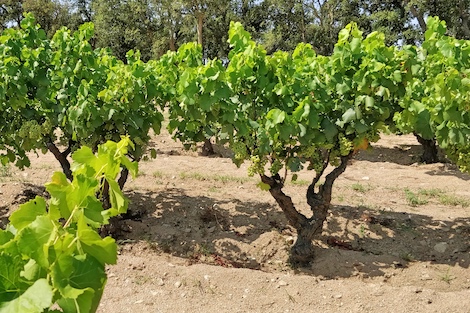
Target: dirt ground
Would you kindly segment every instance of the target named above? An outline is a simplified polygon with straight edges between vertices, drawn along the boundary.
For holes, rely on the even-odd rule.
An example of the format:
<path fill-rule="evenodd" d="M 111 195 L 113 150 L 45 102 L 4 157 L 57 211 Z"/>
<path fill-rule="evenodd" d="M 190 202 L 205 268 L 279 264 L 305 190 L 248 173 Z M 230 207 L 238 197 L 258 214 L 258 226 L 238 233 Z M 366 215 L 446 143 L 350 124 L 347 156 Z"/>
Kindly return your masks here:
<path fill-rule="evenodd" d="M 120 246 L 119 264 L 108 267 L 108 281 L 98 312 L 427 312 L 470 312 L 470 176 L 462 174 L 452 165 L 445 163 L 427 165 L 418 163 L 420 147 L 413 136 L 385 136 L 370 150 L 360 152 L 335 184 L 331 211 L 321 237 L 316 243 L 316 258 L 309 268 L 292 269 L 287 263 L 288 251 L 296 235 L 269 193 L 256 188 L 257 179 L 246 176 L 246 165 L 238 170 L 227 157 L 202 157 L 193 152 L 185 151 L 166 134 L 155 137 L 153 144 L 158 151 L 157 159 L 140 163 L 140 176 L 129 181 L 125 188 L 127 196 L 131 199 L 130 212 L 121 223 L 115 236 Z M 51 155 L 32 156 L 32 167 L 24 171 L 13 168 L 2 168 L 0 172 L 0 225 L 5 225 L 9 212 L 31 194 L 40 193 L 40 188 L 59 167 Z M 298 181 L 287 185 L 285 190 L 304 213 L 308 215 L 305 192 L 312 173 L 300 172 Z"/>

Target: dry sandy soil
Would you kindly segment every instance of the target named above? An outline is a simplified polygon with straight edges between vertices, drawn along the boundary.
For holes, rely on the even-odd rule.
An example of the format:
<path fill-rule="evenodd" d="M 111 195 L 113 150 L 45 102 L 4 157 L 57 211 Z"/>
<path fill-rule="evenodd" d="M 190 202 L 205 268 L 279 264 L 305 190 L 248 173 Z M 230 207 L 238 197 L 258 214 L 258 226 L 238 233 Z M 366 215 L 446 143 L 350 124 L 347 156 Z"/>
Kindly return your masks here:
<path fill-rule="evenodd" d="M 296 235 L 269 194 L 256 187 L 257 180 L 246 176 L 246 166 L 238 170 L 227 157 L 200 157 L 194 152 L 186 152 L 166 134 L 154 138 L 154 145 L 159 151 L 157 159 L 140 164 L 140 176 L 128 182 L 125 193 L 131 200 L 130 213 L 121 221 L 114 235 L 120 246 L 119 264 L 108 267 L 108 282 L 98 312 L 411 312 L 470 312 L 470 176 L 462 174 L 452 165 L 443 163 L 427 165 L 417 163 L 420 147 L 413 136 L 385 136 L 370 150 L 359 153 L 335 185 L 332 209 L 321 238 L 316 242 L 316 258 L 310 267 L 294 269 L 287 264 L 288 250 Z M 0 224 L 5 224 L 9 213 L 24 199 L 38 192 L 54 171 L 60 169 L 51 155 L 32 157 L 32 168 L 22 171 L 12 168 L 2 168 L 0 174 Z M 311 173 L 301 171 L 298 182 L 288 184 L 285 190 L 302 210 L 306 210 L 305 192 Z"/>

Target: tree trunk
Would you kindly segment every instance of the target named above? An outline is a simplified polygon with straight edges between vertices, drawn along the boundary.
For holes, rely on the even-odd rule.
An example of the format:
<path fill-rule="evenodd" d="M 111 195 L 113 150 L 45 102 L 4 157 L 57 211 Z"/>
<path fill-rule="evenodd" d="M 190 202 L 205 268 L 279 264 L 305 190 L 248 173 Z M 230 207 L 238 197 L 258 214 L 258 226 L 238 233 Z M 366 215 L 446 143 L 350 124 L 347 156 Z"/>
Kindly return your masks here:
<path fill-rule="evenodd" d="M 421 162 L 428 164 L 438 163 L 439 162 L 437 145 L 435 139 L 425 139 L 415 133 L 416 134 L 414 134 L 420 144 L 422 145 L 423 149 L 423 153 L 421 157 Z"/>
<path fill-rule="evenodd" d="M 46 144 L 49 151 L 55 156 L 56 160 L 58 160 L 62 168 L 63 172 L 66 176 L 69 181 L 73 181 L 73 177 L 72 172 L 70 167 L 70 163 L 67 158 L 71 151 L 71 147 L 69 144 L 69 146 L 64 152 L 60 152 L 60 151 L 56 145 L 50 140 L 46 143 Z"/>
<path fill-rule="evenodd" d="M 409 6 L 410 11 L 414 17 L 418 20 L 418 23 L 423 32 L 426 31 L 427 27 L 424 17 L 424 16 L 421 11 L 420 13 L 418 10 L 414 5 L 409 3 L 411 1 L 407 0 L 404 0 L 403 2 L 405 6 Z"/>
<path fill-rule="evenodd" d="M 206 139 L 204 142 L 201 153 L 202 156 L 207 156 L 214 155 L 215 153 L 213 146 L 210 140 L 211 139 Z"/>
<path fill-rule="evenodd" d="M 290 225 L 294 227 L 297 231 L 297 240 L 291 248 L 289 262 L 294 266 L 306 266 L 314 259 L 314 247 L 312 242 L 316 235 L 321 234 L 324 222 L 326 220 L 331 201 L 333 183 L 339 175 L 345 171 L 348 162 L 352 157 L 352 153 L 348 155 L 341 157 L 341 162 L 339 166 L 333 170 L 326 176 L 324 185 L 319 185 L 318 192 L 315 192 L 315 186 L 320 178 L 323 171 L 317 175 L 307 190 L 307 202 L 311 208 L 313 215 L 309 218 L 296 210 L 291 198 L 282 191 L 283 185 L 282 181 L 273 177 L 269 177 L 265 175 L 261 175 L 262 182 L 269 185 L 271 194 L 283 211 Z M 324 168 L 329 164 L 326 162 Z"/>
<path fill-rule="evenodd" d="M 300 1 L 301 15 L 302 13 L 301 22 L 301 29 L 302 35 L 301 33 L 302 41 L 302 42 L 306 43 L 306 35 L 305 18 L 305 11 L 304 7 L 303 0 Z"/>
<path fill-rule="evenodd" d="M 201 45 L 203 53 L 203 60 L 204 62 L 204 57 L 203 36 L 203 32 L 204 16 L 204 12 L 200 11 L 196 11 L 195 15 L 197 20 L 197 32 L 198 44 Z M 212 143 L 211 143 L 210 139 L 206 139 L 202 148 L 202 153 L 200 153 L 204 156 L 214 155 L 215 154 Z"/>
<path fill-rule="evenodd" d="M 169 35 L 169 47 L 170 51 L 176 51 L 176 42 L 174 32 L 172 28 L 170 26 Z"/>
<path fill-rule="evenodd" d="M 198 11 L 197 13 L 196 11 L 197 27 L 197 32 L 198 44 L 202 46 L 203 46 L 203 29 L 204 13 L 200 11 Z"/>
<path fill-rule="evenodd" d="M 121 190 L 123 190 L 123 189 L 128 177 L 129 171 L 126 167 L 122 168 L 120 176 L 118 180 L 118 184 Z"/>

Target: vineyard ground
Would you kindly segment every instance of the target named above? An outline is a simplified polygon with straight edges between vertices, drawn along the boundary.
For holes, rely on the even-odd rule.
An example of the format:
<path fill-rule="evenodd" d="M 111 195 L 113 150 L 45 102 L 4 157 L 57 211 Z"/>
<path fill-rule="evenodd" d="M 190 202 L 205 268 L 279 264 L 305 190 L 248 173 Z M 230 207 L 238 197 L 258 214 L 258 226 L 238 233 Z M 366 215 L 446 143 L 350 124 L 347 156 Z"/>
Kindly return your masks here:
<path fill-rule="evenodd" d="M 238 170 L 224 152 L 220 151 L 224 157 L 201 157 L 195 152 L 186 152 L 166 134 L 153 137 L 153 143 L 158 152 L 158 159 L 140 163 L 140 176 L 126 184 L 126 194 L 131 199 L 130 212 L 114 231 L 121 248 L 118 264 L 107 269 L 109 278 L 98 312 L 374 312 L 469 312 L 470 303 L 470 176 L 459 173 L 452 165 L 442 163 L 427 165 L 417 163 L 420 148 L 413 136 L 384 136 L 371 150 L 360 152 L 337 182 L 334 189 L 332 209 L 321 239 L 317 243 L 317 257 L 309 268 L 293 269 L 286 263 L 289 246 L 295 238 L 295 233 L 270 195 L 256 187 L 257 179 L 247 177 L 245 166 Z M 50 154 L 32 157 L 32 167 L 22 172 L 12 167 L 0 171 L 0 226 L 4 226 L 11 211 L 27 198 L 42 192 L 40 187 L 48 181 L 53 171 L 60 169 Z M 305 193 L 310 175 L 301 171 L 297 183 L 289 183 L 285 189 L 299 207 L 306 209 Z"/>

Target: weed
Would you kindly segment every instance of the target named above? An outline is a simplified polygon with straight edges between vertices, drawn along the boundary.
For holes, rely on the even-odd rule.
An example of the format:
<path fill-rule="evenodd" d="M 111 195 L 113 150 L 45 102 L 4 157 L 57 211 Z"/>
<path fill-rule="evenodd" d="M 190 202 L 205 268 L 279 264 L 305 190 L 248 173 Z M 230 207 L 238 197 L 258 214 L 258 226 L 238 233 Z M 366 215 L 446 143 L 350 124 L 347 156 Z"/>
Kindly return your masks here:
<path fill-rule="evenodd" d="M 296 303 L 296 302 L 295 298 L 286 291 L 286 293 L 290 302 L 295 303 Z"/>
<path fill-rule="evenodd" d="M 5 164 L 7 165 L 0 165 L 0 177 L 11 177 L 12 173 L 11 174 L 11 169 L 9 164 Z"/>
<path fill-rule="evenodd" d="M 213 254 L 214 253 L 210 247 L 205 243 L 201 243 L 196 246 L 196 252 L 200 254 L 205 256 L 209 256 Z"/>
<path fill-rule="evenodd" d="M 150 281 L 150 277 L 141 275 L 137 275 L 135 278 L 134 283 L 138 285 L 144 285 L 146 283 Z"/>
<path fill-rule="evenodd" d="M 205 292 L 203 287 L 201 281 L 196 279 L 194 282 L 194 285 L 192 285 L 196 288 L 198 288 L 201 294 L 204 294 Z"/>
<path fill-rule="evenodd" d="M 241 177 L 226 175 L 207 175 L 196 172 L 186 173 L 187 172 L 182 172 L 178 175 L 182 179 L 192 179 L 200 181 L 209 181 L 225 183 L 232 182 L 240 184 L 242 184 L 250 181 L 251 179 L 247 177 Z"/>
<path fill-rule="evenodd" d="M 459 197 L 452 195 L 441 195 L 439 198 L 440 203 L 444 205 L 455 206 L 460 206 L 465 208 L 470 206 L 470 201 L 464 198 Z"/>
<path fill-rule="evenodd" d="M 298 179 L 299 180 L 294 180 L 290 181 L 290 185 L 291 184 L 295 186 L 309 186 L 310 184 L 310 182 L 306 180 Z"/>
<path fill-rule="evenodd" d="M 361 204 L 357 208 L 365 211 L 381 211 L 380 206 L 377 205 L 365 204 L 364 201 L 361 201 Z"/>
<path fill-rule="evenodd" d="M 163 172 L 156 170 L 158 171 L 153 172 L 153 174 L 152 174 L 154 178 L 162 179 L 163 178 L 166 176 Z"/>
<path fill-rule="evenodd" d="M 414 261 L 414 257 L 411 253 L 407 252 L 404 252 L 400 254 L 400 258 L 408 262 L 410 262 Z"/>
<path fill-rule="evenodd" d="M 407 188 L 405 188 L 405 196 L 407 201 L 410 205 L 415 207 L 415 206 L 427 204 L 428 202 L 427 200 L 420 197 L 418 195 Z"/>
<path fill-rule="evenodd" d="M 245 183 L 250 181 L 250 178 L 245 177 L 241 177 L 226 175 L 216 175 L 211 177 L 211 180 L 218 182 L 222 182 L 225 183 L 229 182 L 233 182 L 241 184 Z"/>
<path fill-rule="evenodd" d="M 448 284 L 450 284 L 453 279 L 454 281 L 455 277 L 450 274 L 450 268 L 448 268 L 446 272 L 441 276 L 441 280 L 447 283 Z"/>
<path fill-rule="evenodd" d="M 50 170 L 54 168 L 55 167 L 49 164 L 44 163 L 39 166 L 39 168 L 46 170 Z"/>
<path fill-rule="evenodd" d="M 437 198 L 440 203 L 444 205 L 452 206 L 456 206 L 469 207 L 470 205 L 470 201 L 464 198 L 455 196 L 456 195 L 447 195 L 443 190 L 436 188 L 432 188 L 434 189 L 422 189 L 418 192 L 421 196 L 422 195 L 430 197 Z"/>
<path fill-rule="evenodd" d="M 212 222 L 216 222 L 219 227 L 224 230 L 228 230 L 230 225 L 229 224 L 226 218 L 213 206 L 213 207 L 200 208 L 202 209 L 199 213 L 199 218 L 202 223 L 207 224 L 211 223 Z"/>
<path fill-rule="evenodd" d="M 433 197 L 438 197 L 444 194 L 444 191 L 440 189 L 436 188 L 431 188 L 433 189 L 420 189 L 418 193 L 419 194 L 424 196 Z"/>
<path fill-rule="evenodd" d="M 183 179 L 193 179 L 201 181 L 209 180 L 206 178 L 209 176 L 206 176 L 200 173 L 195 172 L 191 173 L 185 172 L 180 172 L 179 175 L 180 178 Z"/>
<path fill-rule="evenodd" d="M 359 234 L 361 238 L 364 238 L 365 236 L 365 227 L 363 223 L 360 227 Z"/>
<path fill-rule="evenodd" d="M 351 187 L 353 190 L 361 193 L 365 193 L 370 190 L 370 187 L 367 187 L 359 183 L 354 183 Z"/>
<path fill-rule="evenodd" d="M 158 245 L 164 253 L 170 253 L 173 251 L 173 247 L 175 242 L 175 238 L 173 237 L 169 238 L 167 238 L 161 241 Z"/>

